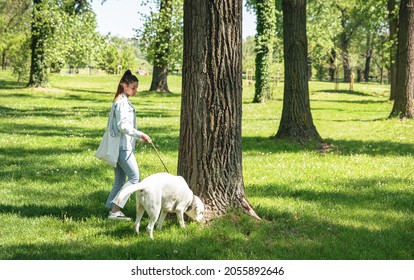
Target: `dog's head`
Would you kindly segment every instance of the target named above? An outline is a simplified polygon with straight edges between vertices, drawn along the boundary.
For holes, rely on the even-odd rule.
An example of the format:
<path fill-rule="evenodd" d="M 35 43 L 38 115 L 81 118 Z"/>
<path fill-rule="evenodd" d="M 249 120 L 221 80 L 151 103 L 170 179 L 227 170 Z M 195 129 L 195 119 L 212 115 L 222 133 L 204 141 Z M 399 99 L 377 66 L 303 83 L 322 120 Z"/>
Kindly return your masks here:
<path fill-rule="evenodd" d="M 198 222 L 201 222 L 203 218 L 205 208 L 204 204 L 199 197 L 194 195 L 193 201 L 191 206 L 189 208 L 185 213 L 192 219 Z"/>

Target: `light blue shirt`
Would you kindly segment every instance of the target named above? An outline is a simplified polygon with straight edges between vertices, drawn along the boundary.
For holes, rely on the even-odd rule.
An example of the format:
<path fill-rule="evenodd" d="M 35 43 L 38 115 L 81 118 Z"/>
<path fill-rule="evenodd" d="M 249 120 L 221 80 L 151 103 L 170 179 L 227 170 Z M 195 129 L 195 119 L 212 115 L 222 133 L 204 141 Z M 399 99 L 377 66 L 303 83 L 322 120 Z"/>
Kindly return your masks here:
<path fill-rule="evenodd" d="M 114 102 L 113 107 L 115 115 L 110 126 L 111 131 L 117 136 L 121 132 L 120 147 L 121 150 L 134 150 L 136 142 L 136 139 L 140 139 L 144 133 L 136 129 L 136 116 L 135 109 L 129 100 L 125 93 L 124 93 Z"/>

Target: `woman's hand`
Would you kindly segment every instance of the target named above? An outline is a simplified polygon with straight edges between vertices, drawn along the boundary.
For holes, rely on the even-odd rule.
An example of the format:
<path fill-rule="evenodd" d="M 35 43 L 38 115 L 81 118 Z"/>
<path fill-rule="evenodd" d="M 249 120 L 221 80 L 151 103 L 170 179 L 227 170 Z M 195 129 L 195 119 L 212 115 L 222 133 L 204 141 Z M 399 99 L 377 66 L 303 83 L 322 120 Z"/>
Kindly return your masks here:
<path fill-rule="evenodd" d="M 152 140 L 148 135 L 144 134 L 139 138 L 142 140 L 147 143 L 152 143 Z"/>

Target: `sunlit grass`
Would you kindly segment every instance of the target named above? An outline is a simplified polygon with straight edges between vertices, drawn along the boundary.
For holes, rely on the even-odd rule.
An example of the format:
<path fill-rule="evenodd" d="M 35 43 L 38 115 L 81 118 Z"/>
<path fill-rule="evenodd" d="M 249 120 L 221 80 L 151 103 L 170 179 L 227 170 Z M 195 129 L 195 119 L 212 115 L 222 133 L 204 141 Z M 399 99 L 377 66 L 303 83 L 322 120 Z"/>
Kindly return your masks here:
<path fill-rule="evenodd" d="M 102 136 L 115 89 L 121 76 L 93 75 L 51 75 L 49 89 L 28 89 L 21 83 L 15 83 L 9 72 L 0 71 L 0 224 L 0 259 L 414 259 L 414 173 L 414 155 L 413 120 L 387 119 L 392 106 L 388 99 L 388 87 L 375 84 L 355 84 L 354 91 L 350 91 L 345 83 L 335 92 L 333 83 L 310 82 L 312 114 L 315 124 L 324 141 L 332 145 L 330 151 L 320 153 L 315 144 L 300 145 L 273 139 L 277 131 L 282 108 L 283 82 L 275 87 L 275 99 L 259 104 L 252 104 L 254 87 L 245 85 L 243 91 L 243 173 L 246 195 L 263 221 L 257 221 L 234 210 L 224 217 L 203 225 L 187 221 L 187 228 L 181 230 L 174 216 L 166 221 L 163 229 L 154 233 L 156 241 L 151 241 L 144 231 L 148 221 L 144 215 L 139 236 L 134 234 L 132 222 L 116 222 L 107 220 L 104 205 L 113 180 L 113 171 L 93 156 Z M 137 110 L 137 122 L 140 128 L 151 136 L 170 172 L 176 173 L 179 136 L 181 79 L 177 76 L 168 77 L 172 94 L 149 93 L 150 77 L 141 77 L 138 95 L 131 99 Z M 153 149 L 146 144 L 138 144 L 136 152 L 142 178 L 164 169 Z M 126 206 L 125 212 L 130 216 L 135 215 L 134 198 Z"/>

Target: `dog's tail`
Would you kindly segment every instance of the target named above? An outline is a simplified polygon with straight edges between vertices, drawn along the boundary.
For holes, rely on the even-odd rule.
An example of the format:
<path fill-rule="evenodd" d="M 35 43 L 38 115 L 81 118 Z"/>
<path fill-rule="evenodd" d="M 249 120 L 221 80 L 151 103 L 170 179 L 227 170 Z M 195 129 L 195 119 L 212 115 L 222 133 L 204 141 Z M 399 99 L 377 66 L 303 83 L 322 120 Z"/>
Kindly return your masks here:
<path fill-rule="evenodd" d="M 145 189 L 145 185 L 144 185 L 141 183 L 131 184 L 133 183 L 127 182 L 120 191 L 117 196 L 114 200 L 115 201 L 118 203 L 119 203 L 127 196 L 131 194 L 136 191 Z"/>

